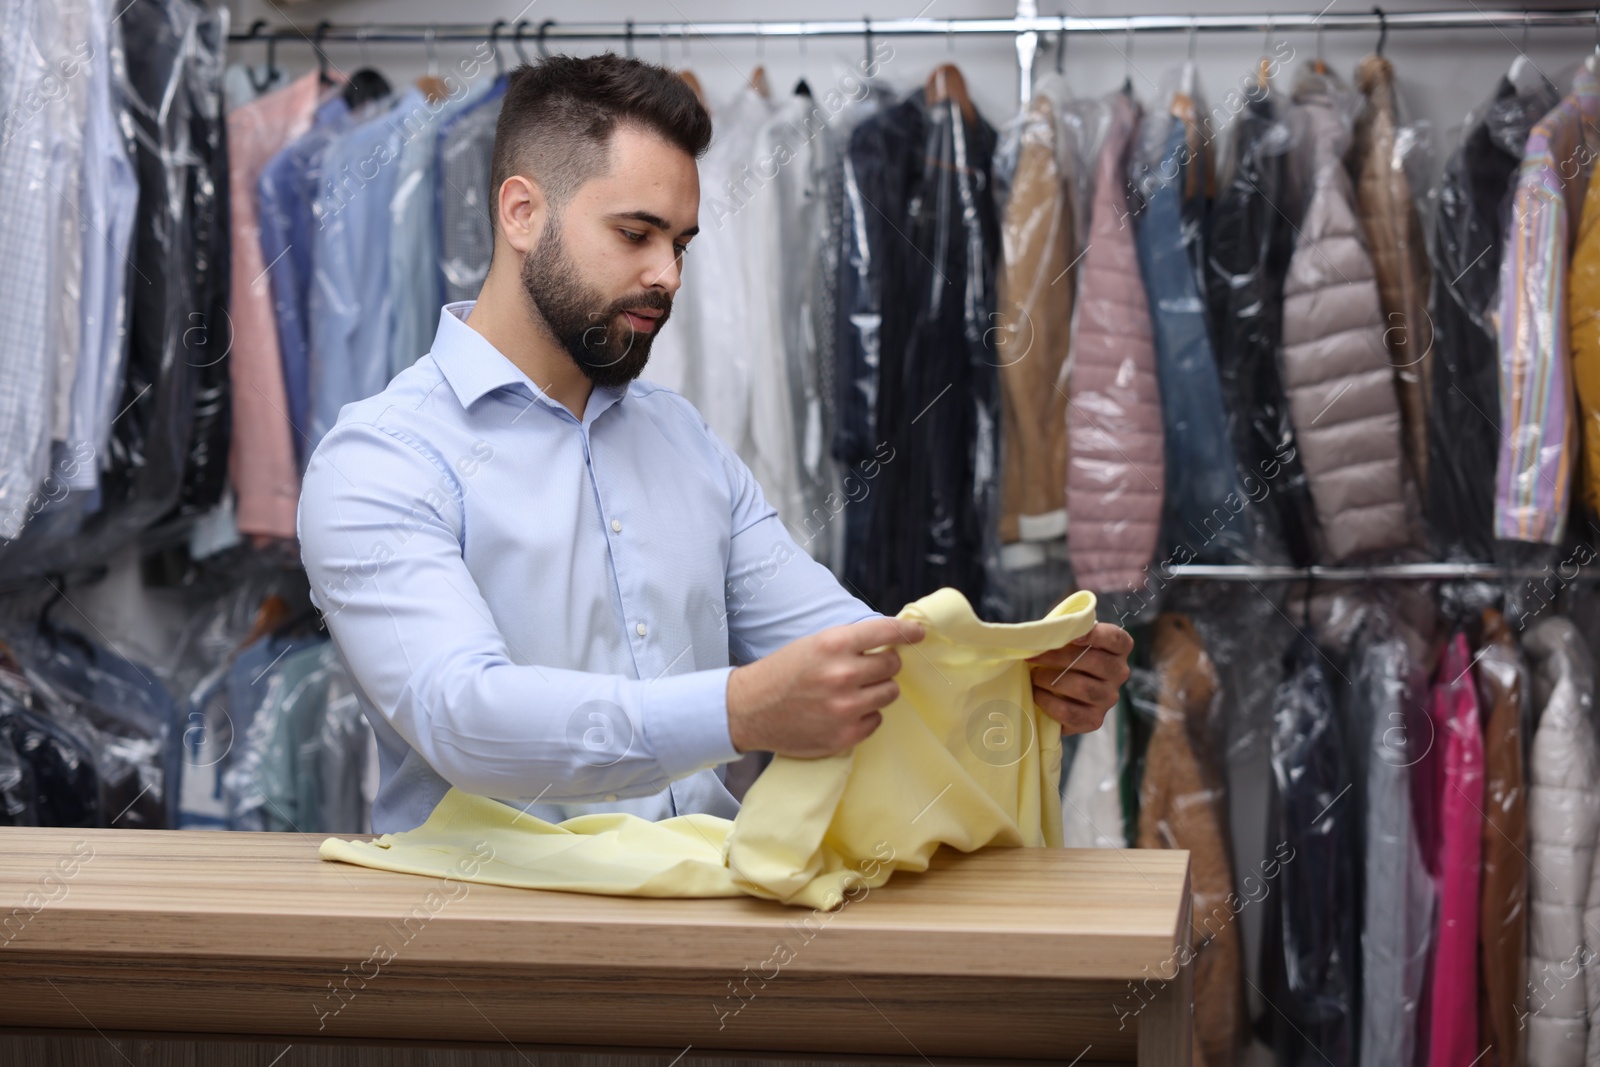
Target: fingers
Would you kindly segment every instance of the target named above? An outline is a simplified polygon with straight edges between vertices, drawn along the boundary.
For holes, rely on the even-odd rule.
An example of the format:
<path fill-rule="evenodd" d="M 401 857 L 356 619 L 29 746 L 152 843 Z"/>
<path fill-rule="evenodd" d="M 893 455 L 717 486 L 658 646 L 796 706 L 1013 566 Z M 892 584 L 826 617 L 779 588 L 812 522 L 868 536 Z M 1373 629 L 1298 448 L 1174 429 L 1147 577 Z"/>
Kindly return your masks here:
<path fill-rule="evenodd" d="M 1114 624 L 1101 622 L 1096 624 L 1089 633 L 1071 643 L 1068 647 L 1092 647 L 1102 649 L 1115 656 L 1125 657 L 1133 651 L 1134 644 L 1133 639 L 1127 631 Z"/>
<path fill-rule="evenodd" d="M 1126 681 L 1130 672 L 1125 658 L 1097 648 L 1080 648 L 1069 645 L 1064 648 L 1052 650 L 1028 661 L 1053 673 L 1043 676 L 1051 677 L 1069 672 L 1083 674 L 1118 685 Z"/>
<path fill-rule="evenodd" d="M 920 642 L 925 636 L 924 627 L 918 622 L 885 617 L 861 620 L 836 629 L 841 630 L 845 651 L 861 652 L 880 647 Z"/>
<path fill-rule="evenodd" d="M 1116 703 L 1120 684 L 1075 671 L 1064 672 L 1052 667 L 1033 666 L 1030 671 L 1036 690 L 1042 690 L 1064 699 L 1078 702 L 1095 707 L 1108 708 Z"/>
<path fill-rule="evenodd" d="M 1103 706 L 1095 706 L 1079 701 L 1066 699 L 1036 687 L 1034 691 L 1035 702 L 1044 713 L 1061 724 L 1063 733 L 1068 735 L 1092 732 L 1100 728 L 1109 709 Z"/>

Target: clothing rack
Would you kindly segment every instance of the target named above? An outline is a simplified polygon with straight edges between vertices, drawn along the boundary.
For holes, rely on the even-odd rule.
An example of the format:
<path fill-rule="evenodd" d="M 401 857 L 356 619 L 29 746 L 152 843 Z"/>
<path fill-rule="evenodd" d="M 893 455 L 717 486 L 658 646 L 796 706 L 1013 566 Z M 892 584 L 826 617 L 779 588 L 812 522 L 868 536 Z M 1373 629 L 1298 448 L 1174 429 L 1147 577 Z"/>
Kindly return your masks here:
<path fill-rule="evenodd" d="M 1161 33 L 1203 33 L 1376 32 L 1381 37 L 1391 30 L 1492 30 L 1522 34 L 1536 28 L 1592 28 L 1600 50 L 1600 7 L 1554 11 L 1482 8 L 1388 13 L 1377 7 L 1368 12 L 1198 14 L 1194 15 L 1039 16 L 1037 0 L 1018 0 L 1014 18 L 910 18 L 796 21 L 660 21 L 592 22 L 518 19 L 481 23 L 371 23 L 268 26 L 263 20 L 229 33 L 230 44 L 304 42 L 320 53 L 323 42 L 428 44 L 447 41 L 487 41 L 537 45 L 542 54 L 556 41 L 624 41 L 631 47 L 635 39 L 737 39 L 861 37 L 885 36 L 933 39 L 961 35 L 1016 37 L 1021 101 L 1025 107 L 1031 92 L 1033 60 L 1040 34 L 1101 36 Z M 1171 580 L 1248 581 L 1419 581 L 1540 579 L 1553 573 L 1552 568 L 1506 567 L 1494 564 L 1433 562 L 1363 566 L 1177 565 L 1166 567 L 1158 577 Z M 1585 568 L 1567 582 L 1600 579 L 1600 568 Z"/>
<path fill-rule="evenodd" d="M 1276 14 L 1138 15 L 1108 16 L 1038 15 L 1038 0 L 1019 0 L 1012 18 L 931 19 L 923 17 L 884 19 L 789 21 L 562 22 L 549 18 L 537 21 L 517 17 L 488 23 L 389 23 L 337 24 L 325 21 L 309 28 L 294 24 L 272 28 L 262 20 L 229 34 L 229 43 L 304 41 L 320 53 L 323 41 L 367 43 L 423 43 L 489 40 L 498 49 L 498 39 L 531 40 L 546 55 L 550 41 L 625 41 L 631 54 L 634 39 L 743 38 L 865 37 L 869 54 L 872 36 L 925 37 L 975 35 L 1014 36 L 1019 68 L 1018 105 L 1026 108 L 1032 89 L 1033 65 L 1041 33 L 1058 35 L 1161 33 L 1273 33 L 1316 30 L 1378 32 L 1380 50 L 1389 30 L 1493 29 L 1526 32 L 1534 28 L 1593 26 L 1600 50 L 1600 8 L 1548 11 L 1484 9 L 1386 13 L 1377 5 L 1368 13 L 1336 12 Z"/>

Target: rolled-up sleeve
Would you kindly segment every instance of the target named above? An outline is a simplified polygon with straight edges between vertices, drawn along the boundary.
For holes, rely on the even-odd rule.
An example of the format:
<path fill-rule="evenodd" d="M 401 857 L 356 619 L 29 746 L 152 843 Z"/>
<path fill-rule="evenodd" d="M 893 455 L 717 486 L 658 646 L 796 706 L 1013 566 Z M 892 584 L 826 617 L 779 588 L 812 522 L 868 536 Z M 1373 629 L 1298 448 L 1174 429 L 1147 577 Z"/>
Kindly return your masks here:
<path fill-rule="evenodd" d="M 438 487 L 456 484 L 447 465 L 400 432 L 347 419 L 330 433 L 309 463 L 297 521 L 303 562 L 311 581 L 312 597 L 356 682 L 384 720 L 448 782 L 467 792 L 494 797 L 584 801 L 657 794 L 669 781 L 737 757 L 726 727 L 727 666 L 648 680 L 515 662 L 462 555 L 464 517 L 461 496 Z M 771 619 L 759 628 L 765 635 L 783 627 Z"/>

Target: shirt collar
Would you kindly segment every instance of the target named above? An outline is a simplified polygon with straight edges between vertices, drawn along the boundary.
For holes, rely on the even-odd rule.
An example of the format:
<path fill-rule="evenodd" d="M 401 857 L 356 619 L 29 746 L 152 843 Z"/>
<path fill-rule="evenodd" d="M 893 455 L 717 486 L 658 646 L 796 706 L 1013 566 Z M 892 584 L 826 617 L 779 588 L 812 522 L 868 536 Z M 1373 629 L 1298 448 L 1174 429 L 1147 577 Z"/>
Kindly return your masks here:
<path fill-rule="evenodd" d="M 476 301 L 461 301 L 444 305 L 431 351 L 434 360 L 464 409 L 468 409 L 479 399 L 498 389 L 519 386 L 550 408 L 572 419 L 571 410 L 551 397 L 465 321 Z M 626 394 L 627 387 L 604 387 L 596 385 L 585 406 L 583 423 L 587 425 Z"/>

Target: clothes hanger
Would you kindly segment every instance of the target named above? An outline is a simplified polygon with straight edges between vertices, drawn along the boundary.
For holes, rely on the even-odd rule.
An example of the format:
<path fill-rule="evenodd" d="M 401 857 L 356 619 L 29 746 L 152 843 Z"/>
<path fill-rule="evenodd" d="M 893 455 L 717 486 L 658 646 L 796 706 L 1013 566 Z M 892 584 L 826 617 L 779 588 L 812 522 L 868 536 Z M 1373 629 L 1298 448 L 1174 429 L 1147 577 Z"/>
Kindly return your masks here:
<path fill-rule="evenodd" d="M 266 71 L 261 81 L 257 81 L 254 70 L 246 65 L 246 75 L 253 90 L 258 94 L 264 93 L 274 82 L 273 74 L 276 68 L 275 56 L 277 37 L 275 32 L 266 38 L 267 51 L 265 65 Z M 250 27 L 248 35 L 251 40 L 259 39 L 268 25 L 265 19 L 258 19 Z"/>
<path fill-rule="evenodd" d="M 1055 52 L 1055 70 L 1058 75 L 1064 74 L 1064 54 L 1067 35 L 1066 24 L 1066 15 L 1061 15 L 1060 20 L 1060 26 Z"/>
<path fill-rule="evenodd" d="M 802 22 L 798 26 L 797 41 L 798 50 L 801 61 L 804 62 L 806 55 L 805 37 L 807 30 L 807 25 Z M 813 93 L 803 73 L 797 81 L 793 90 L 793 95 L 803 95 L 811 98 Z"/>
<path fill-rule="evenodd" d="M 556 24 L 556 19 L 545 19 L 538 28 L 536 43 L 541 59 L 548 59 L 550 55 L 546 42 L 546 36 L 548 29 Z"/>
<path fill-rule="evenodd" d="M 1375 5 L 1373 10 L 1379 21 L 1379 34 L 1374 53 L 1379 56 L 1383 56 L 1388 31 L 1386 14 L 1381 7 Z M 1597 11 L 1597 18 L 1600 18 L 1600 11 Z"/>
<path fill-rule="evenodd" d="M 1125 61 L 1125 76 L 1121 91 L 1125 95 L 1131 98 L 1133 94 L 1133 90 L 1131 78 L 1132 67 L 1131 58 L 1134 37 L 1132 29 L 1129 25 L 1125 30 L 1125 47 L 1123 52 Z"/>
<path fill-rule="evenodd" d="M 684 67 L 678 71 L 680 77 L 691 89 L 703 107 L 710 111 L 706 96 L 699 79 L 688 66 L 689 60 L 688 27 L 685 23 L 680 32 L 683 41 L 684 55 Z"/>
<path fill-rule="evenodd" d="M 499 46 L 499 37 L 502 29 L 508 25 L 506 19 L 496 19 L 491 26 L 489 37 L 489 43 L 495 59 L 497 80 L 505 77 L 505 61 Z"/>
<path fill-rule="evenodd" d="M 1324 34 L 1324 27 L 1319 23 L 1316 32 L 1316 42 L 1317 50 L 1312 65 L 1313 71 L 1320 75 L 1325 75 L 1330 71 L 1324 60 L 1323 42 Z"/>
<path fill-rule="evenodd" d="M 630 18 L 625 21 L 625 53 L 628 58 L 634 58 L 634 21 Z"/>
<path fill-rule="evenodd" d="M 1261 57 L 1257 70 L 1257 89 L 1264 94 L 1269 90 L 1271 63 L 1270 57 L 1274 25 L 1272 15 L 1267 15 L 1267 28 Z"/>
<path fill-rule="evenodd" d="M 757 63 L 752 72 L 749 79 L 749 85 L 765 99 L 770 99 L 771 95 L 767 74 L 763 63 L 764 55 L 764 38 L 761 32 L 761 24 L 757 21 L 756 26 L 757 32 L 756 37 Z"/>
<path fill-rule="evenodd" d="M 425 47 L 427 59 L 427 73 L 418 78 L 415 84 L 424 94 L 429 103 L 438 103 L 448 95 L 448 89 L 443 79 L 439 77 L 435 49 L 436 28 L 430 25 L 425 33 Z"/>
<path fill-rule="evenodd" d="M 967 90 L 964 76 L 954 64 L 944 63 L 934 68 L 925 84 L 925 95 L 929 104 L 951 102 L 959 109 L 964 120 L 969 123 L 974 122 L 976 113 Z"/>
<path fill-rule="evenodd" d="M 521 62 L 526 65 L 531 63 L 523 46 L 523 40 L 527 25 L 527 20 L 517 20 L 513 36 L 513 46 Z"/>
<path fill-rule="evenodd" d="M 367 59 L 365 49 L 365 37 L 369 29 L 363 25 L 358 31 L 358 42 L 360 46 L 363 66 L 352 74 L 346 83 L 342 91 L 346 103 L 352 111 L 370 102 L 390 95 L 392 90 L 388 80 L 377 70 L 367 65 Z"/>
<path fill-rule="evenodd" d="M 333 80 L 328 73 L 329 65 L 323 43 L 326 33 L 331 27 L 331 22 L 327 20 L 320 21 L 314 30 L 313 41 L 313 46 L 318 58 L 318 76 L 320 85 L 325 87 L 333 85 Z"/>

